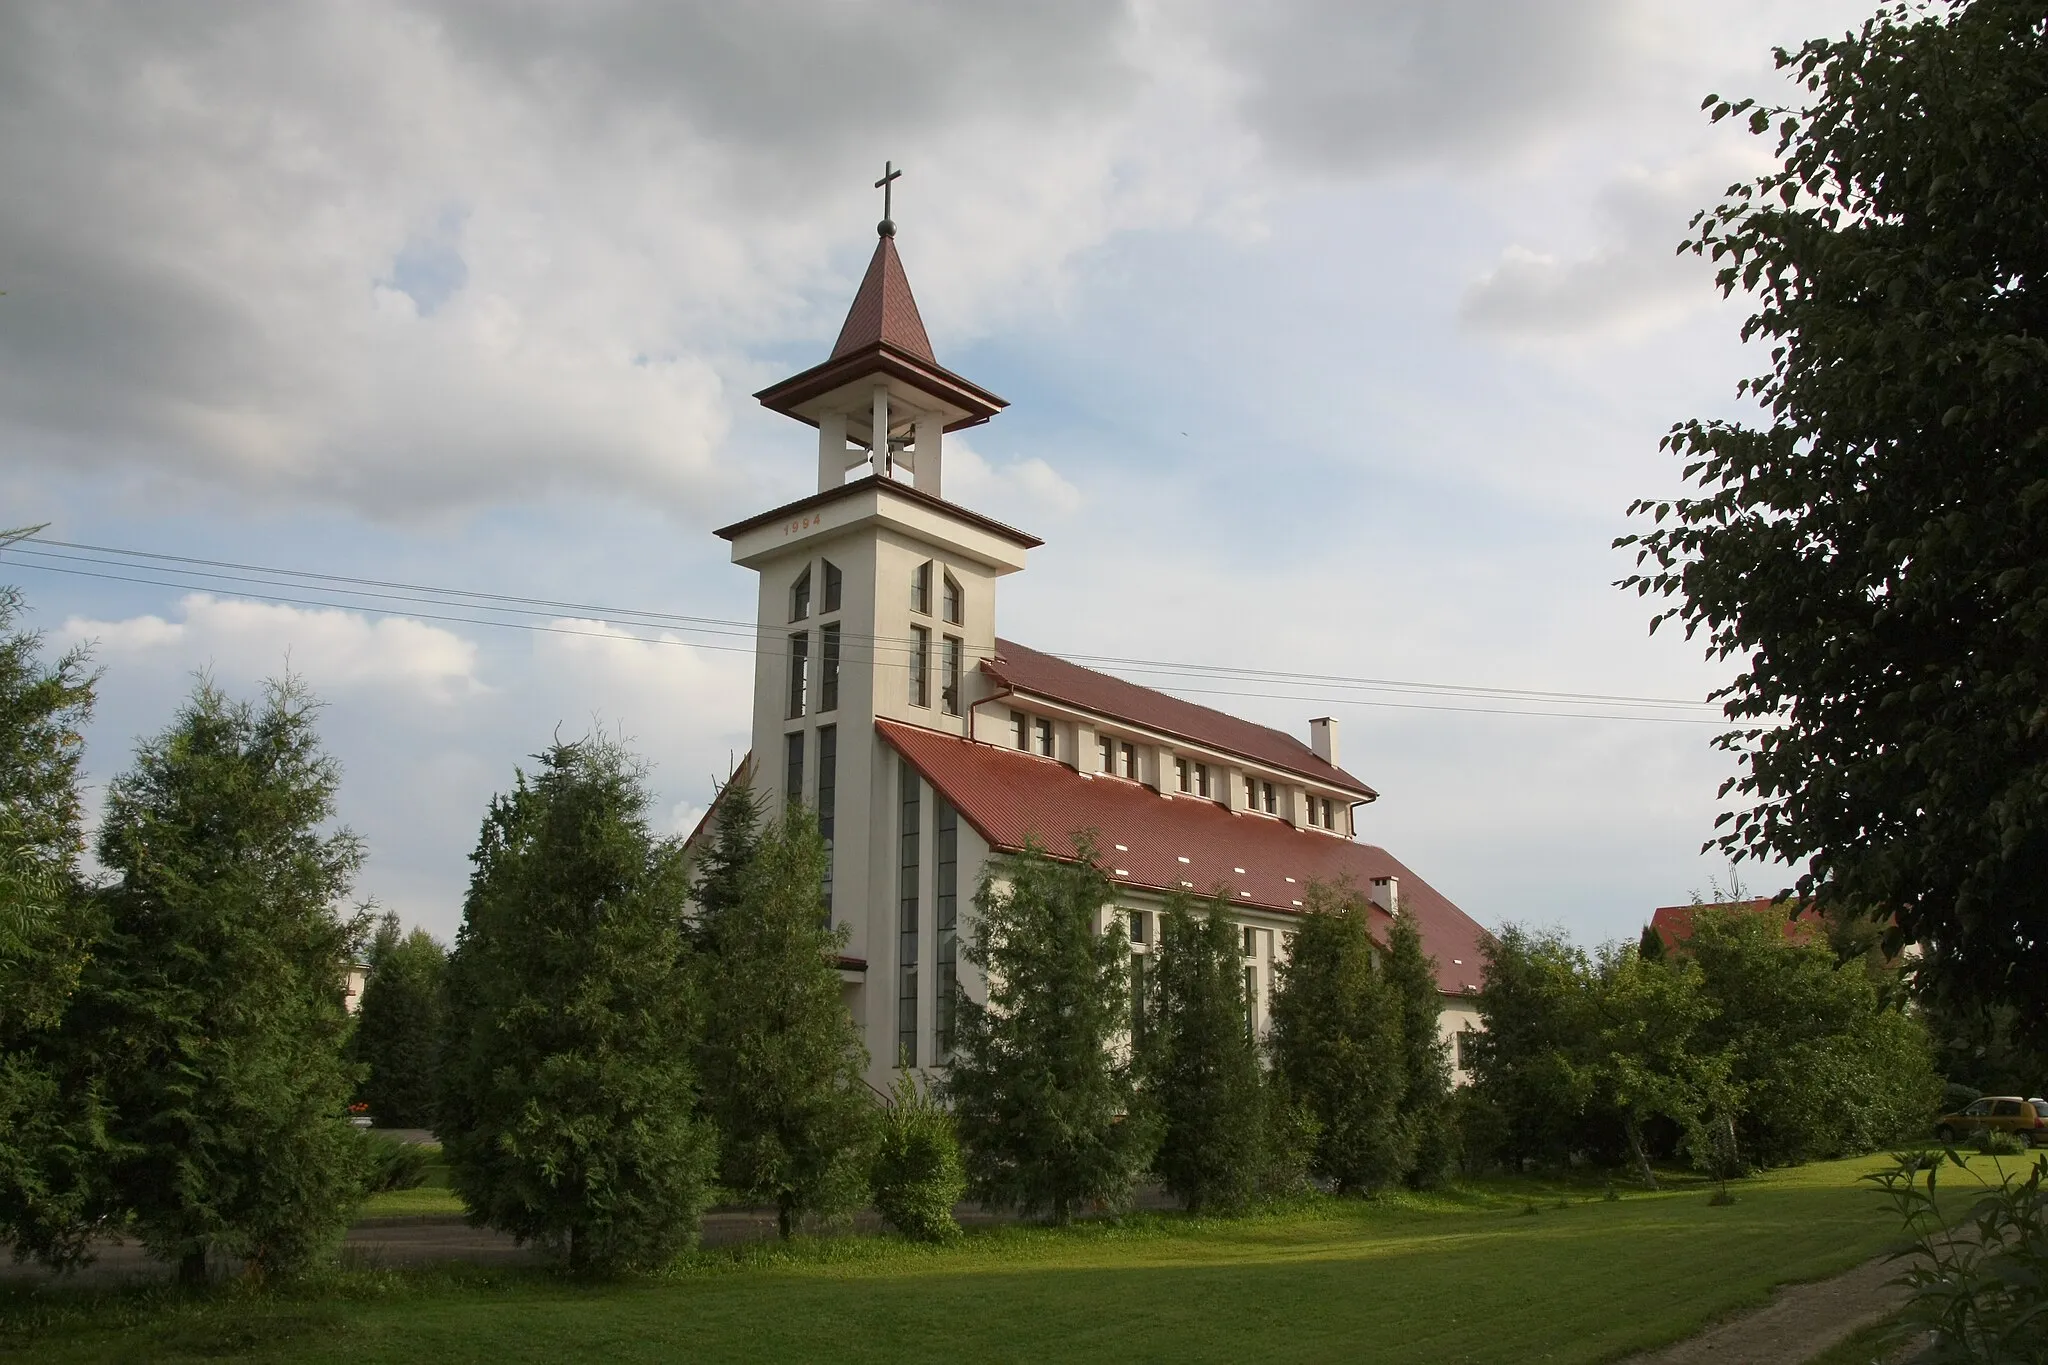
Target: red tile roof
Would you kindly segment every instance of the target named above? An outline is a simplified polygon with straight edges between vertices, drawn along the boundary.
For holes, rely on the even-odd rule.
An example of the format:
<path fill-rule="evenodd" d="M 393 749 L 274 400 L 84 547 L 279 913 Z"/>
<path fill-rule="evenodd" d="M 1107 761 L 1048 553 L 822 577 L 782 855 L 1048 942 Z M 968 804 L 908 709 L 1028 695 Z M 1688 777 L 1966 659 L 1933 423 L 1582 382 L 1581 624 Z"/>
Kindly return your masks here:
<path fill-rule="evenodd" d="M 1787 939 L 1807 942 L 1824 929 L 1824 919 L 1817 910 L 1804 909 L 1793 915 L 1788 905 L 1776 902 L 1769 896 L 1744 901 L 1717 905 L 1692 905 L 1659 907 L 1653 913 L 1650 926 L 1658 935 L 1667 949 L 1676 947 L 1691 936 L 1694 916 L 1701 909 L 1741 910 L 1756 913 L 1775 912 L 1783 921 L 1783 932 Z"/>
<path fill-rule="evenodd" d="M 1233 904 L 1298 915 L 1306 882 L 1335 883 L 1347 877 L 1363 892 L 1376 877 L 1400 878 L 1399 904 L 1416 918 L 1426 950 L 1436 959 L 1440 990 L 1458 995 L 1481 985 L 1483 928 L 1383 849 L 1292 827 L 1268 816 L 1235 814 L 1203 798 L 1165 797 L 1139 784 L 1109 777 L 1085 777 L 1054 760 L 878 718 L 876 728 L 957 810 L 993 848 L 1015 852 L 1031 838 L 1052 853 L 1070 853 L 1074 831 L 1094 830 L 1104 865 L 1118 883 L 1162 892 L 1186 882 L 1203 895 L 1222 885 Z"/>
<path fill-rule="evenodd" d="M 1275 767 L 1354 794 L 1368 802 L 1378 795 L 1359 779 L 1319 758 L 1307 745 L 1284 732 L 1250 722 L 1217 710 L 1184 701 L 1001 638 L 995 640 L 997 657 L 981 663 L 981 670 L 1009 687 Z"/>
<path fill-rule="evenodd" d="M 881 237 L 829 358 L 836 360 L 874 345 L 887 345 L 936 367 L 937 363 L 891 235 Z"/>

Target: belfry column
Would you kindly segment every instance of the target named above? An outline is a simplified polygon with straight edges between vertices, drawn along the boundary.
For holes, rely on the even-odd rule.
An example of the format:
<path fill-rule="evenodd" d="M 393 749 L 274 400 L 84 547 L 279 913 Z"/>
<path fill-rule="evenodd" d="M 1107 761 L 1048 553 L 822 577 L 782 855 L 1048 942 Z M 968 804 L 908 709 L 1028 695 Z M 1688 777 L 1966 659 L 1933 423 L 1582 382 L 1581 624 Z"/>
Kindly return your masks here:
<path fill-rule="evenodd" d="M 920 413 L 916 419 L 914 431 L 914 444 L 916 455 L 914 467 L 914 484 L 920 490 L 936 497 L 943 496 L 941 489 L 943 420 L 937 413 Z"/>
<path fill-rule="evenodd" d="M 844 412 L 821 413 L 819 420 L 818 491 L 824 492 L 839 486 L 845 481 L 847 420 Z"/>
<path fill-rule="evenodd" d="M 872 390 L 872 414 L 871 418 L 872 448 L 875 458 L 875 473 L 887 476 L 890 471 L 889 446 L 889 432 L 890 414 L 888 389 L 885 383 L 876 383 Z"/>

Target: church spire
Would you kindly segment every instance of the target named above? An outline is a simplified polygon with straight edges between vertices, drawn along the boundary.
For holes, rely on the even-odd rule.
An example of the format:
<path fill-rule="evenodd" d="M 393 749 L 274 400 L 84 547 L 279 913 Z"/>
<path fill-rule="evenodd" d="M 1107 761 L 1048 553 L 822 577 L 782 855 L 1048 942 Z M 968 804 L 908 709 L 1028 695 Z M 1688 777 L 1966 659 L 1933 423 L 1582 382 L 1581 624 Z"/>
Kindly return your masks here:
<path fill-rule="evenodd" d="M 895 244 L 895 225 L 889 215 L 892 182 L 903 173 L 885 162 L 885 175 L 875 186 L 884 191 L 885 205 L 876 248 L 828 360 L 755 394 L 763 406 L 819 428 L 819 492 L 841 485 L 849 469 L 867 465 L 875 475 L 892 478 L 907 472 L 920 490 L 939 495 L 942 433 L 983 423 L 1007 405 L 1005 400 L 941 366 L 936 359 Z"/>

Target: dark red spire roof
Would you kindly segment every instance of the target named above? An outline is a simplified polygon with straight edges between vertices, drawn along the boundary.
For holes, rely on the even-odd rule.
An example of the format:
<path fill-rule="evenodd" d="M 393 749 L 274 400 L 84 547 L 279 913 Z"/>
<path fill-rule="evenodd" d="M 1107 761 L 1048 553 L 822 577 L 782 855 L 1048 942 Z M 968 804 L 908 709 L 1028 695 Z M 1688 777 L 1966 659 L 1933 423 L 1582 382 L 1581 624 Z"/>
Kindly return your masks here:
<path fill-rule="evenodd" d="M 891 235 L 881 236 L 830 357 L 835 360 L 878 345 L 887 346 L 933 366 L 938 365 Z"/>

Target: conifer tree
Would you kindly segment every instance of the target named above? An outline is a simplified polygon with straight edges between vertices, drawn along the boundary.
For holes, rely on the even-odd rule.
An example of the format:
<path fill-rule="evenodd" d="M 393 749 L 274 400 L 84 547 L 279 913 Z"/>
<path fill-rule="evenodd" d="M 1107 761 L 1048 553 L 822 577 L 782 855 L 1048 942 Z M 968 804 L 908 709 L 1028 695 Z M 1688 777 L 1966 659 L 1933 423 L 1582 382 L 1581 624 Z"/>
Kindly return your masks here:
<path fill-rule="evenodd" d="M 395 915 L 385 915 L 367 958 L 368 974 L 357 1015 L 353 1046 L 356 1059 L 365 1069 L 360 1093 L 379 1127 L 427 1127 L 433 1122 L 434 1069 L 441 1029 L 441 996 L 446 954 L 439 943 L 422 928 L 403 934 Z"/>
<path fill-rule="evenodd" d="M 964 956 L 987 980 L 986 1002 L 962 994 L 958 1004 L 954 1059 L 947 1085 L 966 1152 L 970 1195 L 985 1205 L 1050 1215 L 1060 1225 L 1085 1205 L 1124 1205 L 1154 1149 L 1156 1126 L 1136 1107 L 1131 1062 L 1114 1045 L 1128 1025 L 1128 944 L 1122 931 L 1103 932 L 1102 919 L 1113 892 L 1088 840 L 1077 836 L 1075 860 L 1056 860 L 1034 846 L 985 866 Z"/>
<path fill-rule="evenodd" d="M 59 1266 L 82 1259 L 90 1210 L 104 1174 L 105 1155 L 96 1077 L 65 1074 L 58 1035 L 95 935 L 93 910 L 79 883 L 76 860 L 83 847 L 77 773 L 83 750 L 81 730 L 93 706 L 96 679 L 84 649 L 73 649 L 48 666 L 42 660 L 40 634 L 15 628 L 23 606 L 17 589 L 0 586 L 0 1242 Z"/>
<path fill-rule="evenodd" d="M 843 1002 L 834 959 L 845 943 L 846 928 L 826 929 L 819 909 L 827 855 L 813 816 L 799 804 L 759 834 L 748 862 L 736 868 L 737 902 L 707 919 L 709 950 L 704 962 L 705 1029 L 699 1053 L 705 1112 L 718 1132 L 720 1184 L 744 1200 L 774 1204 L 785 1240 L 805 1213 L 840 1218 L 865 1201 L 875 1126 L 874 1106 L 862 1078 L 868 1061 L 857 1025 Z"/>
<path fill-rule="evenodd" d="M 1399 1014 L 1402 1064 L 1402 1113 L 1410 1148 L 1409 1183 L 1419 1188 L 1432 1188 L 1450 1180 L 1457 1155 L 1457 1140 L 1450 1112 L 1451 1074 L 1449 1047 L 1440 1030 L 1441 997 L 1438 989 L 1435 962 L 1424 950 L 1419 929 L 1411 913 L 1397 914 L 1387 934 L 1385 978 Z"/>
<path fill-rule="evenodd" d="M 345 1120 L 355 1075 L 344 1057 L 343 974 L 363 925 L 337 911 L 363 855 L 354 834 L 322 831 L 332 818 L 339 770 L 319 746 L 311 694 L 290 679 L 267 684 L 261 705 L 235 701 L 203 680 L 168 729 L 139 747 L 133 768 L 112 784 L 98 843 L 99 859 L 117 878 L 104 897 L 109 926 L 81 987 L 76 1031 L 108 1088 L 111 1137 L 120 1149 L 113 1194 L 152 1254 L 177 1262 L 182 1281 L 202 1281 L 215 1251 L 241 1257 L 266 1274 L 301 1270 L 345 1228 L 362 1195 L 361 1146 Z"/>
<path fill-rule="evenodd" d="M 1238 929 L 1219 895 L 1197 910 L 1192 897 L 1176 892 L 1166 903 L 1150 976 L 1147 1027 L 1139 1055 L 1147 1102 L 1160 1124 L 1160 1144 L 1152 1170 L 1189 1211 L 1240 1208 L 1253 1197 L 1264 1174 L 1266 1097 L 1256 1047 L 1250 1033 Z"/>
<path fill-rule="evenodd" d="M 1400 1005 L 1375 963 L 1376 952 L 1369 931 L 1370 904 L 1353 888 L 1306 887 L 1304 912 L 1272 1003 L 1271 1049 L 1295 1102 L 1305 1107 L 1317 1127 L 1312 1169 L 1345 1193 L 1372 1193 L 1401 1178 L 1410 1164 L 1410 1137 L 1401 1113 L 1404 1084 Z"/>
<path fill-rule="evenodd" d="M 754 865 L 761 840 L 763 809 L 760 797 L 752 790 L 748 769 L 743 765 L 718 792 L 713 805 L 711 842 L 696 859 L 692 897 L 695 906 L 686 930 L 694 948 L 707 952 L 714 936 L 713 924 L 727 911 L 737 907 L 745 894 L 745 880 Z"/>
<path fill-rule="evenodd" d="M 597 737 L 550 746 L 533 775 L 519 772 L 513 792 L 494 798 L 482 828 L 463 920 L 449 963 L 436 1125 L 450 1164 L 452 1184 L 478 1222 L 548 1246 L 579 1271 L 659 1265 L 689 1243 L 706 1198 L 713 1135 L 695 1115 L 695 998 L 679 926 L 686 887 L 680 845 L 652 836 L 645 818 L 650 800 L 639 769 L 616 743 Z"/>

